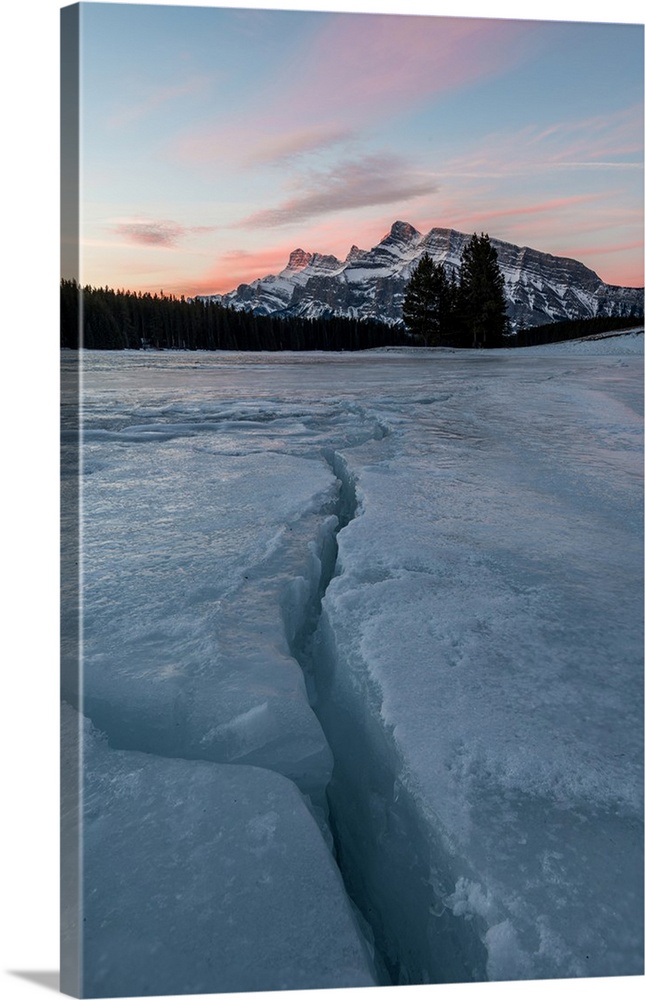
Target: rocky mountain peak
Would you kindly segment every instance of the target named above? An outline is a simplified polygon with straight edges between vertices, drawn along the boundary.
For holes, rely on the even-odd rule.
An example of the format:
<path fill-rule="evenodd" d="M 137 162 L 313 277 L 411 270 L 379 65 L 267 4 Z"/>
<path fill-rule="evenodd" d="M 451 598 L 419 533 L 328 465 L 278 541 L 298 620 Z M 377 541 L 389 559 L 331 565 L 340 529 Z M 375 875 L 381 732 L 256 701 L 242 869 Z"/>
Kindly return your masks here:
<path fill-rule="evenodd" d="M 383 320 L 392 323 L 402 323 L 402 307 L 410 275 L 424 253 L 443 265 L 450 276 L 459 277 L 463 250 L 470 235 L 449 228 L 435 227 L 424 235 L 408 223 L 398 220 L 379 244 L 366 251 L 353 244 L 344 262 L 331 255 L 306 252 L 300 247 L 291 253 L 287 267 L 277 276 L 271 275 L 213 299 L 238 309 L 246 309 L 261 314 L 316 316 L 332 314 Z M 643 314 L 643 289 L 608 286 L 594 272 L 580 262 L 491 238 L 505 283 L 508 315 L 513 329 L 567 319 L 585 318 L 600 315 L 634 317 Z"/>
<path fill-rule="evenodd" d="M 345 260 L 346 263 L 350 263 L 366 253 L 368 252 L 360 249 L 357 245 L 353 244 Z"/>
<path fill-rule="evenodd" d="M 314 255 L 299 248 L 297 248 L 291 252 L 287 268 L 293 271 L 300 271 L 309 265 Z"/>
<path fill-rule="evenodd" d="M 410 224 L 402 221 L 395 221 L 392 226 L 389 233 L 383 239 L 383 241 L 390 239 L 407 242 L 411 241 L 417 237 L 421 236 L 418 230 Z"/>
<path fill-rule="evenodd" d="M 310 256 L 309 264 L 319 270 L 336 270 L 342 266 L 342 262 L 340 261 L 333 255 L 315 253 Z"/>

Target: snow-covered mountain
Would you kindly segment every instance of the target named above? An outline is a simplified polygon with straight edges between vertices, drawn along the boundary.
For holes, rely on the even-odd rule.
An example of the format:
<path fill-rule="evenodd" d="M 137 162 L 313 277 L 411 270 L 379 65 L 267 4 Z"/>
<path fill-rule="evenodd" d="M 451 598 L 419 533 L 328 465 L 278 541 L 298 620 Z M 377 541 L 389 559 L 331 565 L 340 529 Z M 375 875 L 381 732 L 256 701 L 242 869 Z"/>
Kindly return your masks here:
<path fill-rule="evenodd" d="M 263 314 L 277 313 L 313 317 L 329 314 L 379 319 L 394 323 L 401 321 L 401 310 L 407 282 L 420 257 L 426 253 L 446 266 L 447 272 L 459 274 L 462 251 L 471 236 L 451 229 L 433 228 L 425 236 L 408 223 L 397 221 L 379 243 L 368 251 L 353 245 L 344 261 L 330 255 L 307 252 L 299 248 L 292 252 L 286 267 L 278 274 L 259 278 L 226 294 L 203 297 L 236 308 Z M 505 283 L 509 317 L 513 327 L 537 326 L 555 321 L 599 316 L 643 315 L 643 289 L 607 285 L 593 271 L 578 261 L 493 239 Z"/>

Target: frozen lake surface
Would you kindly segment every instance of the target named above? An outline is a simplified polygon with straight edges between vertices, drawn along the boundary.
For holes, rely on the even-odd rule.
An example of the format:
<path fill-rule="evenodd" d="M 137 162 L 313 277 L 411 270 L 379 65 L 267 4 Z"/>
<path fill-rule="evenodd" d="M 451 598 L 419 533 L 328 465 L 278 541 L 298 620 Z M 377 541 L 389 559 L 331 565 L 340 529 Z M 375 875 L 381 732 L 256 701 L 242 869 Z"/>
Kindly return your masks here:
<path fill-rule="evenodd" d="M 397 349 L 357 354 L 84 353 L 83 360 L 82 532 L 83 692 L 79 708 L 94 726 L 87 728 L 87 831 L 87 995 L 166 991 L 144 973 L 171 941 L 177 992 L 642 974 L 643 970 L 642 334 L 540 348 L 483 352 Z M 143 823 L 151 868 L 130 875 Z M 155 884 L 164 914 L 151 922 L 139 905 Z M 107 876 L 100 863 L 117 824 L 123 835 Z M 292 937 L 290 965 L 276 944 L 282 934 Z M 128 798 L 139 803 L 128 828 L 121 821 Z M 127 914 L 128 944 L 110 914 Z M 203 911 L 203 893 L 224 903 Z M 281 932 L 268 934 L 275 911 Z"/>

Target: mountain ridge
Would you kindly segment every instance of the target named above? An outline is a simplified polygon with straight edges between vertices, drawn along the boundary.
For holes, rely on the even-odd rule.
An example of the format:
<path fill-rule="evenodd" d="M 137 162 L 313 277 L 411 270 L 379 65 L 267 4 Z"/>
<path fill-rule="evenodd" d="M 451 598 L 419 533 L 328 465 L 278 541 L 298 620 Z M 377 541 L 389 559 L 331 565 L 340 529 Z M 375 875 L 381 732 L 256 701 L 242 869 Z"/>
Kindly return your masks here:
<path fill-rule="evenodd" d="M 365 251 L 354 244 L 343 261 L 332 255 L 294 249 L 283 271 L 241 285 L 226 294 L 198 296 L 202 300 L 219 302 L 237 310 L 247 310 L 259 315 L 275 314 L 314 317 L 329 315 L 376 319 L 393 324 L 402 323 L 402 307 L 407 281 L 422 255 L 427 253 L 451 275 L 459 276 L 462 252 L 471 235 L 446 227 L 434 227 L 425 235 L 409 223 L 397 219 L 377 245 Z M 491 237 L 504 279 L 508 315 L 512 330 L 570 319 L 582 319 L 597 316 L 643 316 L 643 289 L 607 284 L 591 269 L 579 261 L 520 246 Z"/>

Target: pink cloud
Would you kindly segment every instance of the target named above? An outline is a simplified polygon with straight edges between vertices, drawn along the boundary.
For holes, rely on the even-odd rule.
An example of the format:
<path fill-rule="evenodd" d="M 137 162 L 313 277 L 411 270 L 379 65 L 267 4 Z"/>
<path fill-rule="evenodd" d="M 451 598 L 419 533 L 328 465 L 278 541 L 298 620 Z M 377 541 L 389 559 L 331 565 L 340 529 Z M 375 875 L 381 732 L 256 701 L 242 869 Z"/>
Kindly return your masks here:
<path fill-rule="evenodd" d="M 323 150 L 347 142 L 355 136 L 352 130 L 322 123 L 290 131 L 281 131 L 278 135 L 274 132 L 266 136 L 250 148 L 247 155 L 248 161 L 252 163 L 263 164 L 279 163 L 307 153 Z"/>
<path fill-rule="evenodd" d="M 515 205 L 508 207 L 492 207 L 485 211 L 477 211 L 469 212 L 467 217 L 474 226 L 483 222 L 489 222 L 500 219 L 512 219 L 519 218 L 523 219 L 527 216 L 549 213 L 549 223 L 552 224 L 553 213 L 560 212 L 565 209 L 598 200 L 602 196 L 597 194 L 590 195 L 577 195 L 553 199 L 533 204 Z"/>
<path fill-rule="evenodd" d="M 543 237 L 544 243 L 535 247 L 549 253 L 552 236 L 560 231 L 578 231 L 578 220 L 584 216 L 587 203 L 597 203 L 600 196 L 595 194 L 566 196 L 533 202 L 512 201 L 499 191 L 470 190 L 466 195 L 454 190 L 442 191 L 437 201 L 436 211 L 429 215 L 426 207 L 414 224 L 424 232 L 435 226 L 454 228 L 464 232 L 487 230 L 492 236 L 522 245 L 532 238 Z M 598 211 L 594 204 L 594 219 Z"/>
<path fill-rule="evenodd" d="M 326 18 L 317 37 L 305 51 L 295 54 L 264 88 L 261 112 L 251 104 L 241 124 L 239 114 L 226 120 L 219 119 L 216 128 L 207 122 L 175 138 L 169 154 L 187 163 L 200 164 L 235 161 L 244 165 L 273 163 L 349 141 L 376 121 L 401 109 L 410 110 L 434 96 L 500 73 L 521 62 L 529 45 L 535 45 L 535 36 L 527 22 L 428 17 L 343 14 Z"/>
<path fill-rule="evenodd" d="M 591 243 L 587 245 L 569 244 L 564 252 L 565 255 L 579 260 L 583 259 L 606 283 L 631 287 L 643 287 L 645 278 L 643 263 L 643 239 L 631 242 L 611 244 L 597 244 Z M 641 251 L 636 256 L 633 251 Z"/>
<path fill-rule="evenodd" d="M 215 227 L 204 226 L 190 227 L 168 220 L 153 220 L 127 219 L 116 222 L 112 227 L 112 231 L 129 243 L 142 246 L 166 248 L 175 248 L 186 235 L 192 233 L 214 232 Z"/>
<path fill-rule="evenodd" d="M 576 168 L 630 170 L 642 170 L 643 129 L 642 124 L 643 106 L 626 108 L 614 114 L 577 121 L 556 122 L 547 128 L 538 129 L 535 125 L 530 124 L 519 130 L 491 133 L 468 152 L 452 159 L 443 166 L 441 175 L 483 179 L 528 174 L 533 177 L 546 171 Z"/>
<path fill-rule="evenodd" d="M 366 113 L 382 115 L 405 100 L 409 106 L 427 100 L 432 94 L 439 94 L 482 78 L 494 76 L 521 61 L 532 33 L 529 24 L 522 22 L 451 18 L 374 15 L 368 18 L 344 13 L 326 20 L 316 40 L 306 53 L 306 87 L 299 88 L 290 95 L 290 108 L 297 114 L 310 107 L 313 100 L 319 113 L 323 110 L 342 119 L 359 115 L 363 120 Z"/>
<path fill-rule="evenodd" d="M 595 246 L 588 246 L 581 248 L 573 248 L 570 252 L 574 255 L 580 253 L 584 253 L 588 255 L 605 255 L 619 253 L 636 249 L 642 250 L 644 245 L 643 240 L 628 243 L 612 245 L 611 244 Z"/>

